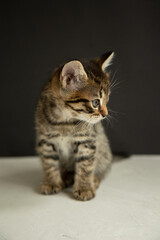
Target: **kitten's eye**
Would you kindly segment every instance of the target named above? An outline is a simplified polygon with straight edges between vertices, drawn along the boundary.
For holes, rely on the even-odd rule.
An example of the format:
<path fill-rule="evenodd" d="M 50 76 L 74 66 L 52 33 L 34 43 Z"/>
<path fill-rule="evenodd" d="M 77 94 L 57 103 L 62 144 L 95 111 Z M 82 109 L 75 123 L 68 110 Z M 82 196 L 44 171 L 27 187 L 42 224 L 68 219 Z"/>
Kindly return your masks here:
<path fill-rule="evenodd" d="M 98 108 L 100 105 L 100 100 L 99 99 L 96 99 L 92 100 L 92 105 L 94 108 Z"/>

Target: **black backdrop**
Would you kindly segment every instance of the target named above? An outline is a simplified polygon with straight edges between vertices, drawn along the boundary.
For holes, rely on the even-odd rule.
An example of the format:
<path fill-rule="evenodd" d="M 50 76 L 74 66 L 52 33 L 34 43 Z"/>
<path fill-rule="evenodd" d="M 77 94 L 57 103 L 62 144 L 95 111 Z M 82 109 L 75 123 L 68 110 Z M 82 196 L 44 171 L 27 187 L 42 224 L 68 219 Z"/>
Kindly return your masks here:
<path fill-rule="evenodd" d="M 35 153 L 34 148 L 34 113 L 37 100 L 42 87 L 52 72 L 53 68 L 60 63 L 68 60 L 86 57 L 93 58 L 109 50 L 114 50 L 116 54 L 113 66 L 111 67 L 112 75 L 119 83 L 113 90 L 110 100 L 109 106 L 114 112 L 110 112 L 113 117 L 110 124 L 104 123 L 109 136 L 112 148 L 114 152 L 127 152 L 137 154 L 160 154 L 160 102 L 159 53 L 160 37 L 159 32 L 160 14 L 159 1 L 152 0 L 110 1 L 39 1 L 30 3 L 29 1 L 14 1 L 1 4 L 1 33 L 0 44 L 1 52 L 0 56 L 1 60 L 1 71 L 0 75 L 1 79 L 0 94 L 0 155 L 32 155 Z"/>

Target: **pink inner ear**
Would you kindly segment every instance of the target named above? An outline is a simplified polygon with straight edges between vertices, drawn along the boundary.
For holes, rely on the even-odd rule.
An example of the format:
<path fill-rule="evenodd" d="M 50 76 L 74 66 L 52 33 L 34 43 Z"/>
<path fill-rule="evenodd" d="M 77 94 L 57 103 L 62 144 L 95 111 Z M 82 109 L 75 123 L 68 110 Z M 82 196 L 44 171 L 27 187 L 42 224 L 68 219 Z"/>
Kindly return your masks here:
<path fill-rule="evenodd" d="M 72 77 L 74 76 L 75 72 L 75 70 L 69 66 L 67 66 L 69 67 L 65 69 L 64 75 L 68 75 Z"/>
<path fill-rule="evenodd" d="M 85 84 L 87 77 L 87 76 L 82 65 L 79 61 L 72 61 L 65 64 L 62 70 L 61 76 L 61 80 L 63 88 L 68 88 L 74 90 L 81 88 Z"/>
<path fill-rule="evenodd" d="M 62 74 L 63 78 L 64 76 L 66 77 L 68 75 L 72 77 L 79 75 L 83 75 L 86 74 L 82 65 L 80 62 L 75 60 L 76 61 L 72 61 L 65 64 L 62 70 Z"/>
<path fill-rule="evenodd" d="M 66 79 L 66 85 L 70 85 L 71 79 L 72 77 L 71 76 L 67 76 Z"/>

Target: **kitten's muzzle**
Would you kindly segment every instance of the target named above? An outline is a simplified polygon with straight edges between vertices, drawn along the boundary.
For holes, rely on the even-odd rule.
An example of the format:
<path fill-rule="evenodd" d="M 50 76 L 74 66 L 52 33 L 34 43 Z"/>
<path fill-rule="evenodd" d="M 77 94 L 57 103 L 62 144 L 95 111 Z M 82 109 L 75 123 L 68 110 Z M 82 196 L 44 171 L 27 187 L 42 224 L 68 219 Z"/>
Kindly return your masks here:
<path fill-rule="evenodd" d="M 106 117 L 108 115 L 108 111 L 107 107 L 102 106 L 100 109 L 100 114 L 104 117 Z"/>

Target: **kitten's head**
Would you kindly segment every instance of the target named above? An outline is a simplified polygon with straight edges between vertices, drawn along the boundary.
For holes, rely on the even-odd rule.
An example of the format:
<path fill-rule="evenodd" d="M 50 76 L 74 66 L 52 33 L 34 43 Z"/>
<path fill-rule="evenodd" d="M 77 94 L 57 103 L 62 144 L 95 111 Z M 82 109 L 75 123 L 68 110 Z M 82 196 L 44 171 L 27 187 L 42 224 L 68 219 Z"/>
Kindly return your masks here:
<path fill-rule="evenodd" d="M 87 61 L 79 61 L 75 60 L 67 63 L 62 67 L 60 74 L 60 90 L 61 96 L 64 101 L 66 110 L 70 111 L 71 117 L 80 120 L 86 121 L 90 123 L 95 123 L 103 119 L 108 114 L 107 105 L 109 99 L 110 89 L 110 80 L 109 75 L 106 70 L 109 65 L 110 65 L 113 58 L 114 54 L 113 52 L 109 52 L 95 59 Z"/>

